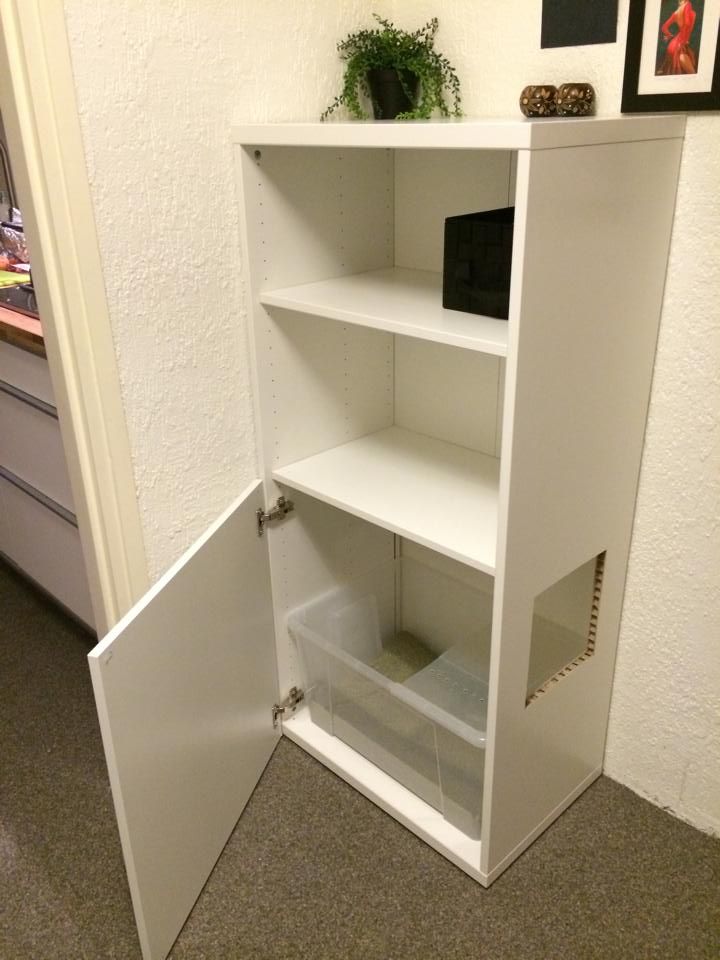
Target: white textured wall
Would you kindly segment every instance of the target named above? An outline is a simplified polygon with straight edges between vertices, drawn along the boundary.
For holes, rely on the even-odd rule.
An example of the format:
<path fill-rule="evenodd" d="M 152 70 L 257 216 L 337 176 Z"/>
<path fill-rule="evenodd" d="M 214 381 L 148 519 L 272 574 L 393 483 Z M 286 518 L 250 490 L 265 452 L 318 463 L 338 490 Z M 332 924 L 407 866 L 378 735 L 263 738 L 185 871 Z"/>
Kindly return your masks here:
<path fill-rule="evenodd" d="M 527 83 L 590 79 L 598 91 L 600 113 L 618 113 L 628 1 L 621 0 L 618 44 L 544 51 L 539 50 L 541 0 L 326 0 L 249 2 L 244 0 L 64 0 L 151 575 L 157 577 L 256 471 L 243 301 L 237 278 L 238 261 L 228 125 L 231 120 L 312 119 L 326 103 L 339 75 L 333 42 L 377 10 L 412 28 L 436 13 L 442 22 L 437 44 L 459 68 L 467 115 L 516 115 L 518 91 Z M 720 408 L 719 241 L 720 117 L 698 115 L 689 122 L 624 613 L 606 760 L 607 773 L 699 826 L 720 831 L 720 567 L 718 504 L 720 497 Z"/>
<path fill-rule="evenodd" d="M 674 230 L 626 592 L 606 759 L 607 773 L 701 828 L 720 834 L 720 190 L 720 116 L 691 116 L 685 143 Z"/>
<path fill-rule="evenodd" d="M 605 764 L 606 772 L 642 795 L 700 827 L 720 834 L 720 190 L 720 115 L 700 114 L 689 117 L 679 192 L 622 624 Z M 599 113 L 619 113 L 628 3 L 621 0 L 617 44 L 540 51 L 541 0 L 394 0 L 385 6 L 401 26 L 413 27 L 436 13 L 441 21 L 436 46 L 454 62 L 462 79 L 466 115 L 516 115 L 518 95 L 525 84 L 590 80 L 598 93 Z"/>
<path fill-rule="evenodd" d="M 321 0 L 305 3 L 275 0 L 65 0 L 65 10 L 82 125 L 150 574 L 154 580 L 257 473 L 245 316 L 240 283 L 234 179 L 229 133 L 231 121 L 317 117 L 336 83 L 338 68 L 333 52 L 336 38 L 367 15 L 362 0 Z"/>

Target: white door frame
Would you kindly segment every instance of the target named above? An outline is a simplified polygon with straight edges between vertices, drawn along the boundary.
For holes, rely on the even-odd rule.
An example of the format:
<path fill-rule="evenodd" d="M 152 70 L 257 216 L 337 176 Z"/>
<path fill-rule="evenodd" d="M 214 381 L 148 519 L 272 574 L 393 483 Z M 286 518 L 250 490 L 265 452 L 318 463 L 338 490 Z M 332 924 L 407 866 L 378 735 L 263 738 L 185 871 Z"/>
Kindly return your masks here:
<path fill-rule="evenodd" d="M 148 579 L 139 511 L 89 186 L 62 0 L 0 0 L 0 102 L 30 249 L 48 359 L 68 465 L 98 633 L 102 636 L 146 590 Z"/>

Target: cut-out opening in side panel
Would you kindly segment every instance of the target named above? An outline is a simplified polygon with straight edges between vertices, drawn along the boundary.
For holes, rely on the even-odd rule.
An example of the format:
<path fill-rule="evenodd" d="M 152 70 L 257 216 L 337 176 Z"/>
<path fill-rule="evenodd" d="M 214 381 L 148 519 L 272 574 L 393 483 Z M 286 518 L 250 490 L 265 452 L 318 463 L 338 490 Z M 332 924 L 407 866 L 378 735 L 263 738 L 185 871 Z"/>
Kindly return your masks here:
<path fill-rule="evenodd" d="M 526 704 L 531 703 L 594 654 L 602 586 L 605 557 L 604 551 L 556 582 L 534 599 Z"/>
<path fill-rule="evenodd" d="M 479 838 L 485 739 L 493 579 L 398 538 L 395 559 L 379 564 L 358 577 L 338 577 L 336 586 L 287 612 L 290 642 L 297 645 L 299 674 L 312 722 L 358 752 L 445 816 L 446 820 L 472 838 Z"/>

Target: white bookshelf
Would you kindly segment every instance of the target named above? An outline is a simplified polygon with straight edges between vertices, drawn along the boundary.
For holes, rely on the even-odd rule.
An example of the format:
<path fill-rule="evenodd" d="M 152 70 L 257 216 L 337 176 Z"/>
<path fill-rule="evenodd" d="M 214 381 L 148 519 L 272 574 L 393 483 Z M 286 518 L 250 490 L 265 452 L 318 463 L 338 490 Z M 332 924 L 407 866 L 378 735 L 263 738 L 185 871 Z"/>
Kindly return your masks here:
<path fill-rule="evenodd" d="M 249 314 L 256 420 L 259 477 L 91 654 L 92 672 L 120 831 L 145 960 L 166 955 L 283 732 L 487 887 L 601 773 L 614 665 L 685 118 L 641 116 L 581 120 L 236 125 L 234 129 L 243 271 Z M 440 278 L 445 217 L 514 205 L 516 209 L 508 321 L 442 310 Z M 394 689 L 406 681 L 374 682 L 370 662 L 358 672 L 339 641 L 358 638 L 373 657 L 381 623 L 428 640 L 435 659 L 409 676 L 404 698 Z M 557 638 L 582 621 L 571 637 L 576 659 L 533 690 L 531 668 L 545 648 L 532 628 L 538 618 Z M 431 705 L 469 698 L 484 711 L 482 743 L 459 742 Z M 328 612 L 317 628 L 317 666 L 287 626 L 314 606 Z M 304 684 L 310 705 L 273 727 L 274 706 Z M 469 684 L 451 679 L 463 664 L 479 672 Z M 279 495 L 295 502 L 289 514 L 276 508 Z"/>
<path fill-rule="evenodd" d="M 297 498 L 297 516 L 269 532 L 281 691 L 303 681 L 303 666 L 284 625 L 293 608 L 337 590 L 355 572 L 369 571 L 404 551 L 406 541 L 431 551 L 438 571 L 455 562 L 491 601 L 487 743 L 481 769 L 470 759 L 482 788 L 481 842 L 463 869 L 489 884 L 601 771 L 612 671 L 685 118 L 649 117 L 418 123 L 306 123 L 235 126 L 247 280 L 252 296 L 261 452 L 268 504 L 279 494 Z M 442 309 L 443 228 L 446 217 L 509 206 L 516 208 L 508 321 Z M 535 599 L 603 554 L 606 558 L 594 654 L 526 706 Z M 313 753 L 372 797 L 372 779 L 361 759 L 317 733 L 305 715 L 296 724 Z M 453 642 L 455 611 L 441 598 L 428 609 L 418 588 L 412 597 L 434 628 Z"/>

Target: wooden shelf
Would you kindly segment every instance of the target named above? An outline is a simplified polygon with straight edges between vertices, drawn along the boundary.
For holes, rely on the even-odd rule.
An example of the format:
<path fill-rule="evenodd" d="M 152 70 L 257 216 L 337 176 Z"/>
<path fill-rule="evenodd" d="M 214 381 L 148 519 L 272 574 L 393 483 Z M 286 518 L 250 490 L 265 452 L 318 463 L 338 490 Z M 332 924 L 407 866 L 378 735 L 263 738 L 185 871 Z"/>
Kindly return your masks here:
<path fill-rule="evenodd" d="M 388 268 L 265 292 L 260 295 L 260 302 L 264 305 L 327 318 L 499 356 L 507 356 L 508 322 L 504 320 L 442 308 L 442 276 L 432 272 L 398 268 Z"/>
<path fill-rule="evenodd" d="M 390 427 L 273 471 L 272 479 L 494 576 L 496 551 L 499 460 L 462 447 L 396 427 Z"/>

